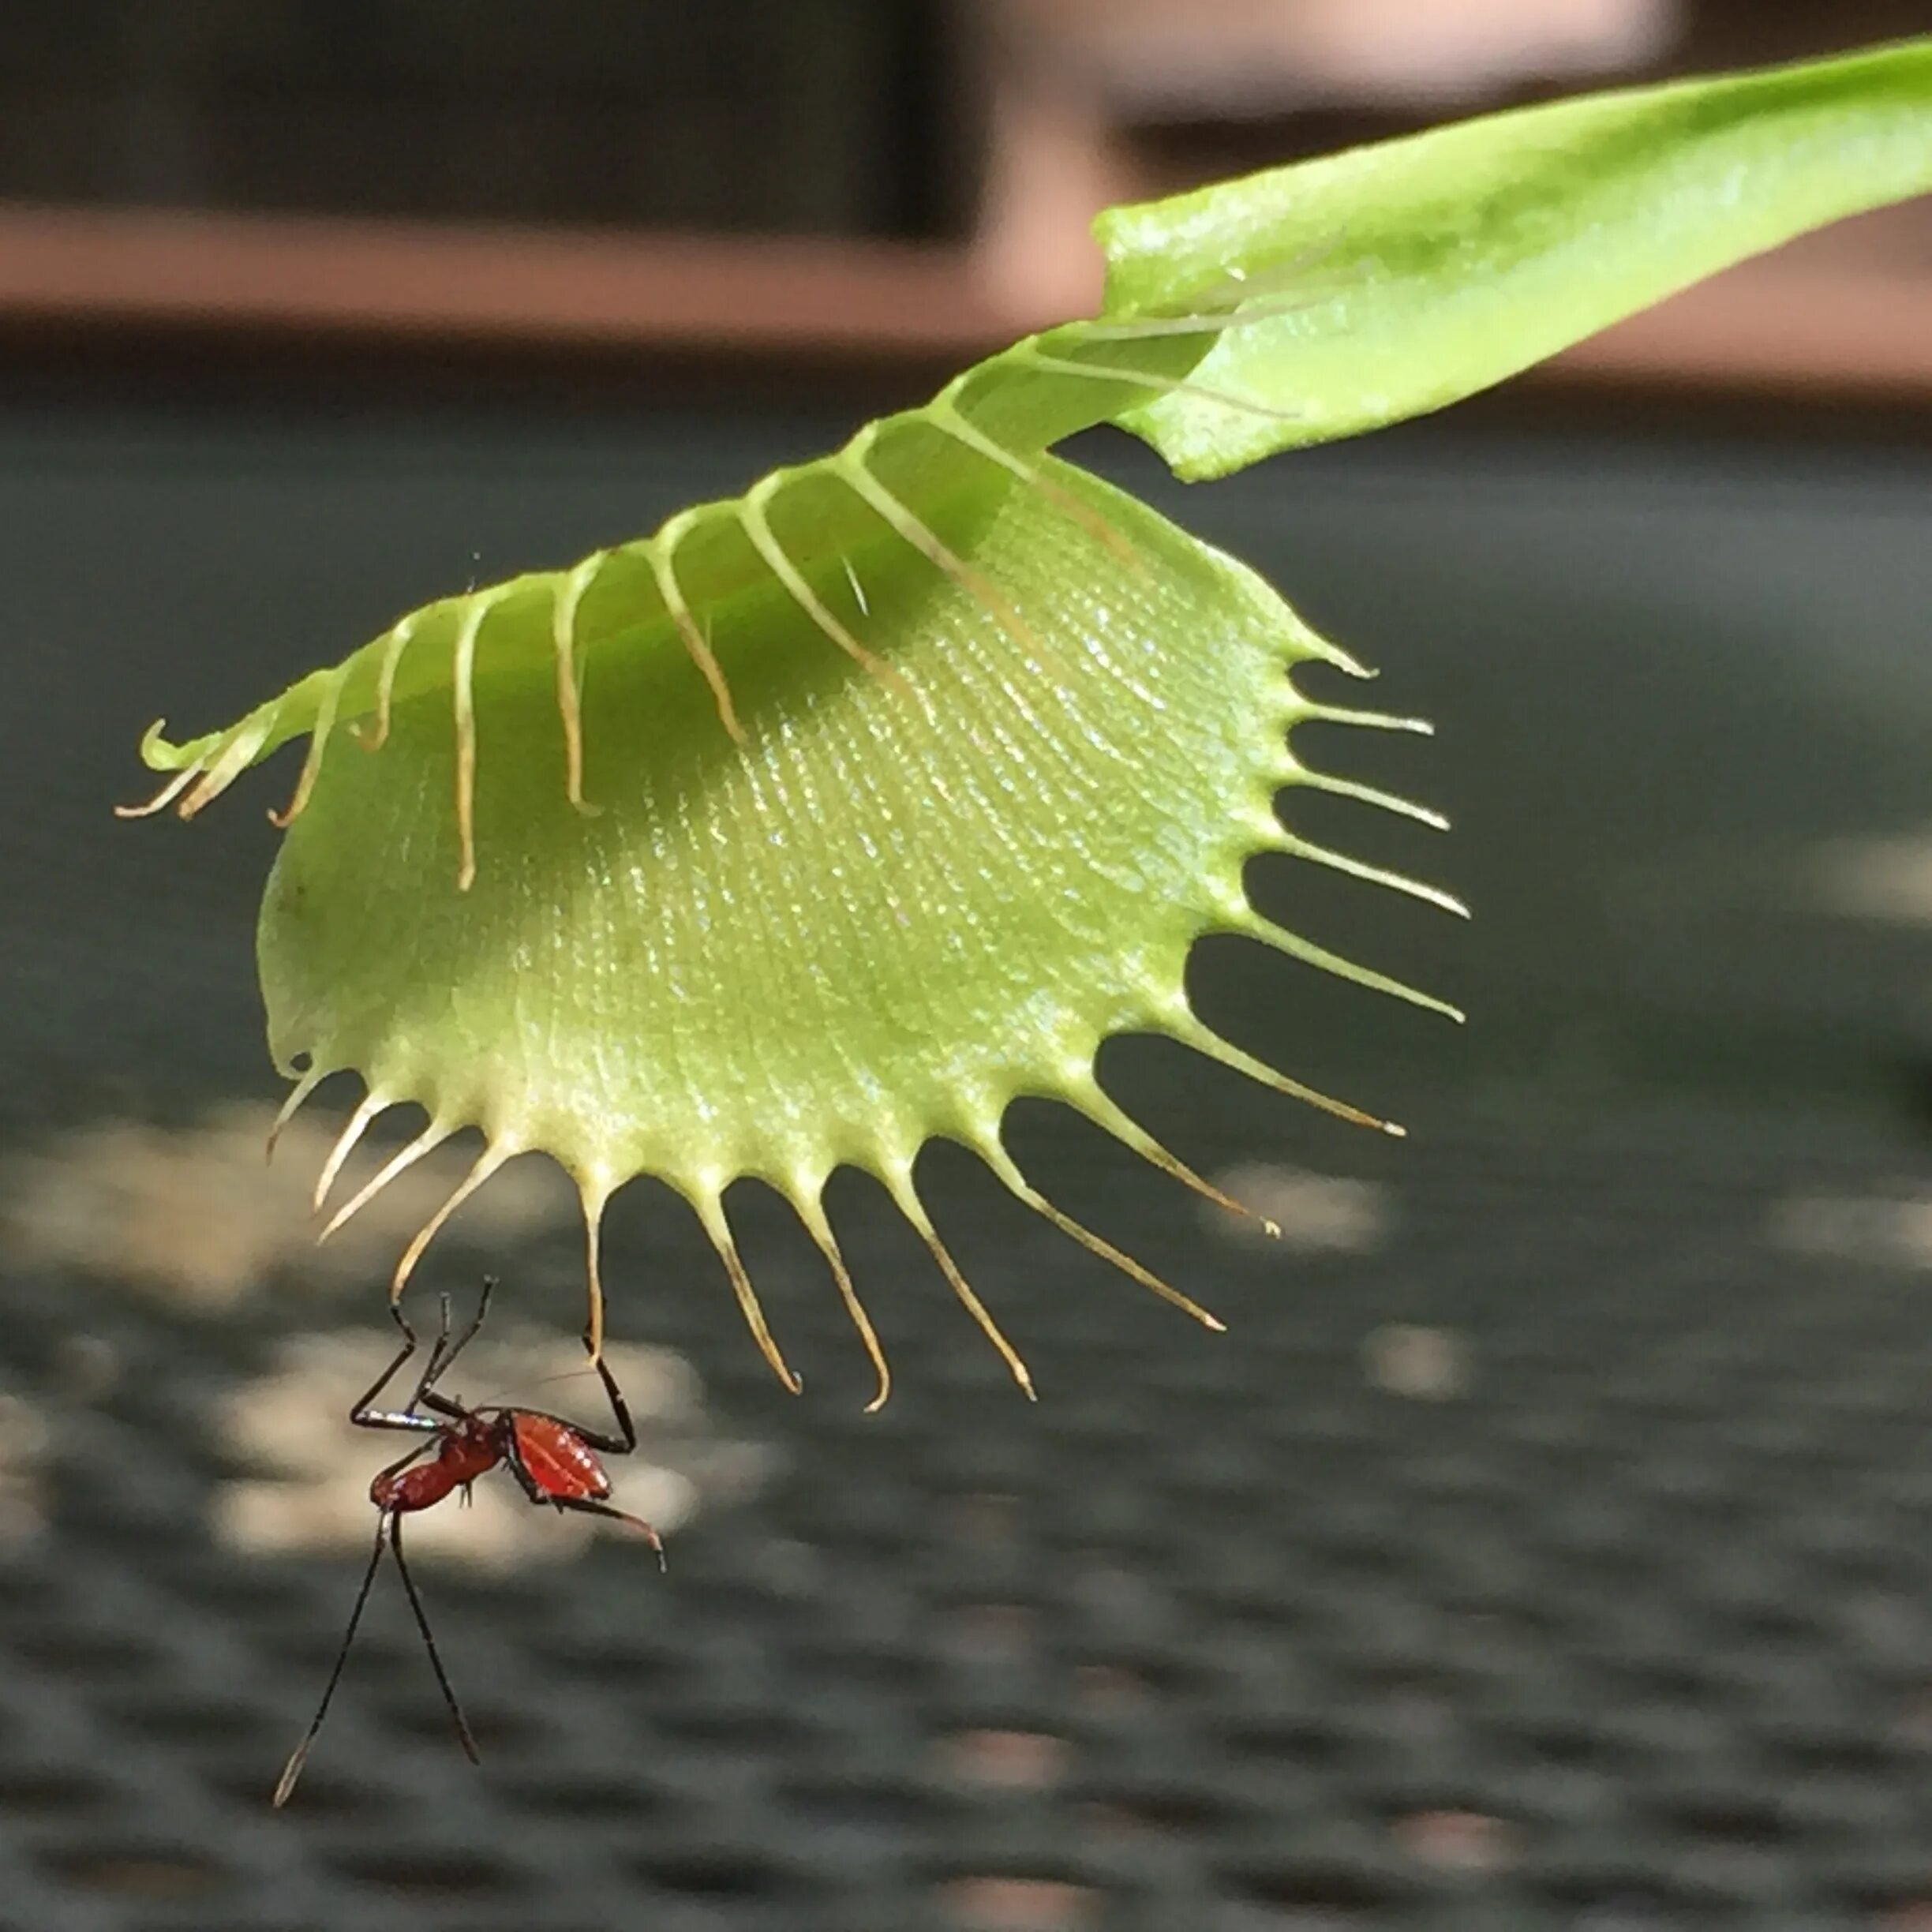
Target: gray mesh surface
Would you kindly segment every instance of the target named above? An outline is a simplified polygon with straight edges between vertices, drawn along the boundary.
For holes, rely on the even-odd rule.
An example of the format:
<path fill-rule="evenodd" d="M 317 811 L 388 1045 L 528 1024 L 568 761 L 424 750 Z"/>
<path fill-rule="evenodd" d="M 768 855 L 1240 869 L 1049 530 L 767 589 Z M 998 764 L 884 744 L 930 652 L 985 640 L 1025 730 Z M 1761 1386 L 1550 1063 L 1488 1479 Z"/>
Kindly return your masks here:
<path fill-rule="evenodd" d="M 43 1932 L 286 1932 L 322 1926 L 573 1932 L 578 1928 L 1200 1927 L 1908 1924 L 1932 1907 L 1932 1551 L 1926 1276 L 1895 1260 L 1788 1252 L 1768 1237 L 1795 1200 L 1883 1201 L 1912 1178 L 1911 1163 L 1822 1135 L 1773 1144 L 1720 1121 L 1586 1140 L 1492 1133 L 1380 1159 L 1385 1237 L 1372 1256 L 1282 1253 L 1193 1233 L 1185 1207 L 1093 1175 L 1061 1177 L 1067 1204 L 1146 1247 L 1182 1249 L 1233 1335 L 1206 1335 L 1034 1230 L 988 1214 L 975 1278 L 1028 1348 L 1046 1398 L 1030 1409 L 894 1232 L 866 1217 L 852 1246 L 893 1341 L 900 1391 L 882 1416 L 857 1415 L 858 1369 L 829 1286 L 777 1256 L 762 1273 L 811 1388 L 797 1403 L 769 1386 L 705 1259 L 668 1211 L 635 1212 L 617 1327 L 689 1353 L 732 1428 L 785 1443 L 788 1474 L 672 1540 L 668 1579 L 620 1546 L 488 1586 L 425 1568 L 440 1637 L 488 1761 L 462 1762 L 396 1592 L 385 1589 L 297 1800 L 277 1816 L 265 1799 L 332 1654 L 358 1561 L 238 1558 L 208 1536 L 220 1395 L 267 1361 L 289 1311 L 197 1320 L 68 1279 L 8 1279 L 6 1381 L 52 1416 L 51 1527 L 0 1564 L 0 1923 Z M 69 1394 L 75 1314 L 126 1364 L 119 1386 L 92 1402 Z M 1377 1369 L 1389 1340 L 1424 1332 L 1455 1367 L 1432 1381 Z M 510 1260 L 554 1275 L 566 1257 L 535 1250 Z"/>
<path fill-rule="evenodd" d="M 747 1203 L 744 1241 L 807 1393 L 795 1403 L 769 1383 L 689 1215 L 646 1188 L 626 1193 L 608 1232 L 615 1331 L 696 1364 L 721 1430 L 781 1452 L 778 1477 L 672 1537 L 668 1578 L 618 1543 L 486 1582 L 423 1559 L 421 1580 L 488 1762 L 466 1765 L 390 1578 L 294 1807 L 278 1817 L 267 1796 L 320 1691 L 362 1559 L 235 1552 L 210 1526 L 236 1463 L 218 1418 L 301 1330 L 382 1322 L 377 1291 L 327 1305 L 290 1280 L 205 1314 L 47 1267 L 0 1277 L 0 1932 L 1268 1932 L 1333 1926 L 1911 1926 L 1932 1922 L 1932 1479 L 1924 1162 L 1873 1104 L 1926 1035 L 1923 933 L 1825 918 L 1808 843 L 1923 824 L 1931 705 L 1923 455 L 1486 445 L 1402 434 L 1161 503 L 1256 564 L 1387 673 L 1384 701 L 1440 720 L 1440 743 L 1323 746 L 1330 762 L 1447 804 L 1460 833 L 1309 819 L 1315 836 L 1466 891 L 1480 916 L 1465 935 L 1360 889 L 1267 883 L 1287 917 L 1474 1008 L 1461 1038 L 1276 960 L 1203 960 L 1203 1000 L 1244 1046 L 1372 1106 L 1459 1077 L 1454 1103 L 1411 1093 L 1406 1147 L 1372 1142 L 1211 1073 L 1123 1056 L 1121 1096 L 1203 1166 L 1282 1159 L 1384 1188 L 1364 1251 L 1256 1250 L 1204 1229 L 1188 1199 L 1064 1129 L 1025 1150 L 1056 1196 L 1229 1319 L 1211 1337 L 1075 1251 L 960 1163 L 937 1162 L 935 1216 L 1031 1361 L 1045 1398 L 1029 1409 L 874 1189 L 834 1190 L 842 1237 L 895 1357 L 899 1390 L 882 1417 L 822 1266 L 781 1216 Z M 265 774 L 195 827 L 116 826 L 104 806 L 137 791 L 132 743 L 156 710 L 196 730 L 467 578 L 564 560 L 844 433 L 836 421 L 275 419 L 13 412 L 0 419 L 0 558 L 10 621 L 0 769 L 0 1136 L 13 1148 L 103 1112 L 190 1118 L 204 1102 L 268 1091 L 246 935 L 288 769 Z M 575 1332 L 575 1235 L 477 1251 L 438 1244 L 419 1292 L 507 1275 L 505 1316 Z M 1661 1088 L 1704 1098 L 1665 1119 L 1632 1110 Z"/>

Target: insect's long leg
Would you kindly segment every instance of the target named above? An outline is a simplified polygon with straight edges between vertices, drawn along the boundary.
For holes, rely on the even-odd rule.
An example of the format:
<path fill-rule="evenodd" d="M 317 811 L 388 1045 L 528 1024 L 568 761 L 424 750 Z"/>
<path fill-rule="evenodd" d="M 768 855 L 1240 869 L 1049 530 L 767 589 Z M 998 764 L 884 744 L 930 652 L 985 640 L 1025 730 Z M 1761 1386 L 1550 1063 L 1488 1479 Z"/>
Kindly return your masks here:
<path fill-rule="evenodd" d="M 661 1571 L 668 1567 L 660 1535 L 650 1524 L 607 1503 L 595 1499 L 552 1496 L 545 1499 L 560 1510 L 570 1510 L 623 1522 L 640 1532 L 656 1551 Z"/>
<path fill-rule="evenodd" d="M 498 1284 L 496 1278 L 485 1275 L 475 1314 L 452 1341 L 450 1331 L 450 1299 L 447 1294 L 441 1297 L 441 1327 L 438 1342 L 410 1406 L 425 1405 L 441 1408 L 444 1413 L 462 1413 L 460 1406 L 431 1401 L 436 1383 L 446 1373 L 456 1357 L 477 1334 L 486 1316 L 492 1297 Z"/>
<path fill-rule="evenodd" d="M 481 1764 L 480 1753 L 465 1719 L 437 1650 L 426 1612 L 405 1563 L 400 1535 L 400 1515 L 391 1513 L 388 1520 L 389 1542 L 416 1621 L 421 1634 L 444 1701 L 454 1720 L 462 1747 L 472 1764 Z"/>
<path fill-rule="evenodd" d="M 388 1518 L 379 1518 L 373 1548 L 335 1664 L 313 1720 L 303 1739 L 289 1758 L 275 1792 L 272 1802 L 275 1808 L 281 1808 L 292 1794 L 312 1747 L 320 1731 L 343 1671 L 352 1642 L 369 1597 L 384 1549 Z"/>
<path fill-rule="evenodd" d="M 439 1296 L 439 1332 L 418 1380 L 417 1387 L 407 1406 L 413 1410 L 421 1406 L 425 1391 L 432 1387 L 442 1372 L 449 1345 L 451 1327 L 451 1299 L 446 1292 Z M 400 1301 L 391 1301 L 390 1308 L 392 1317 L 406 1333 L 413 1333 L 401 1312 Z"/>
<path fill-rule="evenodd" d="M 590 1446 L 606 1454 L 627 1454 L 635 1451 L 638 1444 L 638 1433 L 627 1402 L 605 1358 L 600 1354 L 593 1365 L 605 1391 L 620 1431 L 614 1436 L 571 1425 L 576 1433 Z"/>
<path fill-rule="evenodd" d="M 419 1342 L 406 1323 L 402 1324 L 406 1341 L 401 1350 L 351 1407 L 349 1419 L 356 1425 L 368 1428 L 429 1431 L 440 1426 L 432 1418 L 413 1413 L 421 1398 L 421 1387 L 403 1411 L 377 1410 L 372 1406 L 376 1397 L 416 1352 Z M 430 1365 L 434 1367 L 436 1351 L 432 1351 Z"/>
<path fill-rule="evenodd" d="M 492 1296 L 498 1283 L 496 1277 L 485 1275 L 475 1315 L 453 1342 L 449 1339 L 449 1297 L 442 1297 L 443 1327 L 436 1352 L 413 1397 L 410 1407 L 425 1407 L 440 1417 L 460 1421 L 468 1418 L 473 1411 L 459 1401 L 440 1394 L 435 1387 L 457 1356 L 477 1335 L 486 1316 Z"/>
<path fill-rule="evenodd" d="M 451 1340 L 451 1301 L 447 1293 L 440 1297 L 440 1316 L 438 1337 L 403 1414 L 411 1419 L 396 1425 L 430 1428 L 437 1425 L 425 1418 L 414 1417 L 414 1411 L 425 1407 L 443 1416 L 460 1417 L 469 1413 L 462 1406 L 436 1394 L 436 1384 L 481 1327 L 497 1282 L 495 1277 L 485 1276 L 477 1311 L 469 1324 Z M 397 1305 L 391 1303 L 391 1313 L 414 1342 L 414 1337 Z"/>

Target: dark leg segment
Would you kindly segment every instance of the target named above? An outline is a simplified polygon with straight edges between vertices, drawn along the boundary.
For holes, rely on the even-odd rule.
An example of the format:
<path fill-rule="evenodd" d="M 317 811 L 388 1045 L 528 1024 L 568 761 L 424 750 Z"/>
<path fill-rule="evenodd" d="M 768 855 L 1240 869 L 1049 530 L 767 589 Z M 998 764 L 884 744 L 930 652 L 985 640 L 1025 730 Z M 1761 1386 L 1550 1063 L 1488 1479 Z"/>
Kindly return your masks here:
<path fill-rule="evenodd" d="M 656 1552 L 661 1571 L 668 1567 L 661 1540 L 655 1529 L 646 1521 L 599 1500 L 552 1496 L 545 1499 L 560 1511 L 568 1510 L 618 1521 L 640 1532 Z"/>
<path fill-rule="evenodd" d="M 405 1563 L 400 1536 L 400 1515 L 391 1514 L 388 1522 L 389 1542 L 416 1621 L 422 1636 L 443 1696 L 453 1719 L 463 1750 L 473 1764 L 481 1764 L 480 1752 L 471 1734 L 438 1653 L 425 1610 Z"/>
<path fill-rule="evenodd" d="M 612 1435 L 571 1425 L 576 1433 L 590 1447 L 605 1454 L 628 1454 L 635 1451 L 639 1439 L 626 1401 L 606 1361 L 600 1355 L 593 1365 L 605 1389 L 620 1432 Z"/>
<path fill-rule="evenodd" d="M 418 1342 L 405 1324 L 405 1332 L 408 1338 L 402 1349 L 350 1409 L 349 1419 L 356 1425 L 367 1428 L 430 1431 L 440 1426 L 433 1419 L 413 1413 L 421 1395 L 420 1388 L 405 1411 L 378 1410 L 371 1406 L 385 1387 L 416 1352 Z"/>
<path fill-rule="evenodd" d="M 432 1383 L 446 1372 L 458 1355 L 466 1348 L 480 1330 L 486 1317 L 493 1294 L 498 1285 L 497 1277 L 484 1276 L 480 1295 L 474 1316 L 453 1342 L 449 1340 L 447 1331 L 447 1297 L 444 1297 L 444 1329 L 440 1342 L 435 1374 L 426 1380 Z"/>
<path fill-rule="evenodd" d="M 379 1518 L 376 1537 L 369 1563 L 358 1593 L 338 1656 L 310 1727 L 287 1762 L 271 1800 L 275 1809 L 283 1807 L 294 1791 L 311 1748 L 320 1729 L 342 1675 L 354 1637 L 367 1602 L 384 1548 L 386 1521 Z"/>
<path fill-rule="evenodd" d="M 431 1432 L 440 1426 L 432 1417 L 416 1413 L 425 1406 L 447 1417 L 466 1413 L 460 1406 L 435 1395 L 434 1385 L 482 1326 L 496 1282 L 486 1275 L 475 1316 L 452 1341 L 450 1298 L 441 1297 L 440 1332 L 408 1404 L 401 1411 L 379 1410 L 371 1406 L 378 1394 L 417 1350 L 418 1339 L 397 1305 L 391 1312 L 406 1338 L 404 1347 L 350 1411 L 350 1420 L 359 1426 Z"/>

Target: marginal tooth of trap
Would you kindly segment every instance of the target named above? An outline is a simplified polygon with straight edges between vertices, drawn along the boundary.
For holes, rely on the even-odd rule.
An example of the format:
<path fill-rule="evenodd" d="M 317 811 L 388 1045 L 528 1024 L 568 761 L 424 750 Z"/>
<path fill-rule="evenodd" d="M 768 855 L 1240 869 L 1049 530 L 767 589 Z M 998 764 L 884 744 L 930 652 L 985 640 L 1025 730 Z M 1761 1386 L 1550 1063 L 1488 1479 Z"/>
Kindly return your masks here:
<path fill-rule="evenodd" d="M 1298 423 L 1306 420 L 1303 413 L 1266 406 L 1241 395 L 1182 378 L 1117 365 L 1091 365 L 1043 352 L 1030 345 L 1022 345 L 1024 361 L 1048 371 L 1135 387 L 1144 387 L 1168 393 L 1185 393 L 1231 410 L 1283 423 Z"/>
<path fill-rule="evenodd" d="M 902 1163 L 882 1163 L 878 1170 L 902 1212 L 925 1241 L 949 1286 L 1003 1359 L 1017 1385 L 1031 1402 L 1038 1398 L 1028 1366 L 965 1279 L 934 1226 L 915 1189 L 909 1167 Z"/>
<path fill-rule="evenodd" d="M 924 411 L 922 418 L 927 425 L 947 435 L 1007 471 L 1081 526 L 1144 581 L 1151 576 L 1150 565 L 1121 531 L 1076 494 L 976 428 L 949 397 L 942 397 Z"/>
<path fill-rule="evenodd" d="M 400 1301 L 410 1278 L 428 1245 L 459 1208 L 519 1149 L 513 1144 L 497 1141 L 487 1144 L 466 1175 L 415 1236 L 402 1256 L 391 1280 L 388 1297 L 392 1305 Z"/>
<path fill-rule="evenodd" d="M 1361 709 L 1303 702 L 1300 704 L 1292 724 L 1315 721 L 1433 737 L 1436 728 L 1431 721 Z"/>
<path fill-rule="evenodd" d="M 167 721 L 165 717 L 156 717 L 144 730 L 139 742 L 138 751 L 143 762 L 152 769 L 161 769 L 167 754 L 183 758 L 190 747 L 168 747 L 166 739 Z M 198 766 L 203 761 L 198 754 L 191 762 Z"/>
<path fill-rule="evenodd" d="M 190 820 L 229 787 L 252 761 L 268 736 L 271 721 L 279 702 L 236 727 L 223 742 L 217 753 L 204 769 L 197 784 L 182 800 L 178 809 L 181 818 Z"/>
<path fill-rule="evenodd" d="M 1213 313 L 1195 313 L 1116 323 L 1088 322 L 1080 328 L 1082 340 L 1104 342 L 1141 340 L 1186 335 L 1219 335 L 1245 324 L 1268 319 L 1264 314 L 1240 311 L 1229 311 Z"/>
<path fill-rule="evenodd" d="M 1447 830 L 1450 822 L 1443 814 L 1404 798 L 1358 782 L 1317 773 L 1293 762 L 1286 782 L 1310 789 L 1372 805 L 1438 830 Z"/>
<path fill-rule="evenodd" d="M 391 1103 L 388 1096 L 372 1091 L 361 1101 L 339 1135 L 318 1176 L 313 1194 L 313 1211 L 319 1214 L 346 1159 L 375 1118 Z"/>
<path fill-rule="evenodd" d="M 714 1190 L 691 1191 L 689 1196 L 724 1264 L 743 1317 L 763 1356 L 781 1382 L 794 1395 L 802 1391 L 803 1380 L 791 1369 L 769 1329 L 761 1303 L 739 1253 L 718 1194 Z"/>
<path fill-rule="evenodd" d="M 1423 1009 L 1436 1013 L 1460 1024 L 1466 1016 L 1453 1005 L 1393 978 L 1343 957 L 1261 916 L 1244 904 L 1239 912 L 1226 918 L 1227 929 L 1256 939 L 1290 957 L 1369 989 L 1387 994 Z"/>
<path fill-rule="evenodd" d="M 789 1196 L 803 1222 L 826 1259 L 850 1320 L 861 1339 L 877 1380 L 874 1397 L 866 1405 L 865 1413 L 873 1413 L 882 1408 L 889 1396 L 891 1383 L 890 1369 L 876 1331 L 859 1296 L 824 1210 L 818 1188 L 803 1180 L 789 1192 Z"/>
<path fill-rule="evenodd" d="M 766 507 L 781 482 L 780 474 L 769 475 L 738 503 L 738 517 L 751 541 L 787 592 L 826 635 L 867 672 L 911 695 L 913 689 L 903 674 L 868 650 L 829 609 L 792 563 L 770 528 Z"/>
<path fill-rule="evenodd" d="M 1087 321 L 1080 327 L 1082 341 L 1101 343 L 1148 339 L 1191 335 L 1220 334 L 1235 325 L 1238 310 L 1155 317 L 1121 322 Z"/>
<path fill-rule="evenodd" d="M 689 526 L 688 520 L 674 518 L 657 539 L 642 546 L 654 573 L 661 596 L 689 654 L 709 685 L 723 726 L 734 742 L 745 743 L 746 734 L 737 717 L 728 687 L 707 635 L 699 630 L 676 575 L 672 559 L 676 545 Z"/>
<path fill-rule="evenodd" d="M 594 816 L 599 808 L 586 803 L 582 792 L 583 767 L 581 673 L 576 658 L 575 634 L 578 614 L 583 595 L 606 561 L 608 552 L 598 552 L 586 558 L 570 572 L 558 587 L 554 599 L 552 635 L 556 664 L 557 704 L 565 742 L 567 799 L 575 810 Z"/>
<path fill-rule="evenodd" d="M 1237 309 L 1110 323 L 1093 321 L 1081 324 L 1082 339 L 1096 341 L 1133 340 L 1189 335 L 1223 334 L 1306 310 L 1325 298 L 1312 294 L 1292 300 L 1247 305 Z"/>
<path fill-rule="evenodd" d="M 432 1121 L 418 1136 L 396 1153 L 360 1190 L 332 1216 L 317 1237 L 318 1242 L 325 1241 L 402 1172 L 451 1136 L 456 1130 L 455 1125 Z"/>
<path fill-rule="evenodd" d="M 290 1121 L 331 1070 L 318 1064 L 313 1064 L 307 1072 L 301 1076 L 279 1110 L 265 1140 L 264 1164 L 271 1163 L 280 1139 Z"/>
<path fill-rule="evenodd" d="M 1374 681 L 1380 674 L 1311 626 L 1293 609 L 1282 605 L 1280 613 L 1286 620 L 1277 642 L 1277 650 L 1286 660 L 1285 668 L 1290 687 L 1298 701 L 1301 695 L 1294 683 L 1295 675 L 1301 663 L 1311 661 L 1324 664 L 1358 681 Z"/>
<path fill-rule="evenodd" d="M 456 747 L 455 773 L 455 811 L 459 844 L 459 889 L 466 893 L 474 884 L 477 870 L 474 818 L 477 744 L 474 683 L 475 653 L 482 624 L 503 593 L 474 594 L 457 631 L 452 653 L 451 675 L 454 728 Z"/>
<path fill-rule="evenodd" d="M 1215 1331 L 1226 1331 L 1224 1323 L 1129 1256 L 1069 1215 L 1028 1183 L 996 1136 L 989 1138 L 975 1144 L 975 1149 L 1005 1186 L 1021 1201 L 1059 1230 L 1155 1294 Z"/>
<path fill-rule="evenodd" d="M 335 724 L 346 672 L 339 672 L 326 683 L 298 783 L 288 805 L 280 813 L 271 809 L 267 814 L 269 820 L 278 829 L 286 830 L 305 809 L 319 775 L 326 748 Z"/>
<path fill-rule="evenodd" d="M 1470 916 L 1466 905 L 1454 896 L 1420 881 L 1380 868 L 1282 831 L 1277 825 L 1279 837 L 1268 841 L 1271 847 L 1290 856 L 1405 894 L 1466 919 Z"/>
<path fill-rule="evenodd" d="M 1257 856 L 1263 852 L 1287 853 L 1297 850 L 1297 842 L 1271 809 L 1258 803 L 1232 815 L 1241 827 L 1248 848 L 1242 857 Z"/>
<path fill-rule="evenodd" d="M 1133 1153 L 1215 1205 L 1242 1218 L 1254 1220 L 1271 1236 L 1279 1236 L 1279 1225 L 1261 1216 L 1189 1166 L 1121 1109 L 1090 1076 L 1070 1085 L 1061 1097 Z"/>
<path fill-rule="evenodd" d="M 385 638 L 377 676 L 375 727 L 372 732 L 357 731 L 356 736 L 364 748 L 373 751 L 380 748 L 387 740 L 391 728 L 394 687 L 401 657 L 416 631 L 419 614 L 412 612 L 398 621 Z"/>
<path fill-rule="evenodd" d="M 165 781 L 158 791 L 148 799 L 137 805 L 117 805 L 112 808 L 115 817 L 129 819 L 144 818 L 159 814 L 201 775 L 205 766 L 200 759 L 189 762 Z M 165 720 L 157 720 L 150 730 L 149 737 L 155 736 L 164 728 Z"/>
<path fill-rule="evenodd" d="M 586 1324 L 584 1338 L 590 1365 L 594 1367 L 601 1359 L 605 1329 L 605 1300 L 601 1268 L 601 1223 L 610 1189 L 606 1183 L 580 1178 L 579 1189 L 586 1230 Z"/>
<path fill-rule="evenodd" d="M 1008 600 L 984 575 L 963 560 L 867 469 L 863 452 L 871 446 L 867 432 L 863 432 L 833 463 L 837 474 L 904 541 L 973 597 L 1020 650 L 1038 664 L 1046 655 L 1039 638 Z"/>
<path fill-rule="evenodd" d="M 1358 681 L 1373 681 L 1380 676 L 1378 671 L 1365 665 L 1338 644 L 1322 635 L 1290 612 L 1293 657 L 1290 667 L 1291 677 L 1295 663 L 1311 659 L 1326 665 Z"/>
<path fill-rule="evenodd" d="M 1172 1037 L 1221 1064 L 1282 1095 L 1305 1102 L 1335 1117 L 1397 1137 L 1405 1137 L 1406 1129 L 1291 1079 L 1229 1042 L 1204 1024 L 1182 1001 L 1166 1011 L 1159 1023 Z"/>

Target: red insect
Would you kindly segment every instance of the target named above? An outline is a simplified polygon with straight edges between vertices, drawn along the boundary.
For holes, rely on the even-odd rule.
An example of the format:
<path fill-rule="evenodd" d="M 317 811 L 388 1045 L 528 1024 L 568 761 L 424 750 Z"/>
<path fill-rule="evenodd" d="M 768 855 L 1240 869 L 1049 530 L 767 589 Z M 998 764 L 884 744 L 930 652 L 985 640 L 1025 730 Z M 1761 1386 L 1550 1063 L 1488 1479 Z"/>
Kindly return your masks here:
<path fill-rule="evenodd" d="M 360 1427 L 418 1432 L 430 1438 L 374 1477 L 369 1494 L 379 1512 L 375 1545 L 324 1695 L 309 1730 L 288 1762 L 274 1795 L 274 1806 L 283 1807 L 294 1790 L 336 1689 L 386 1545 L 391 1550 L 465 1754 L 475 1763 L 480 1755 L 438 1654 L 424 1607 L 403 1559 L 402 1517 L 436 1505 L 460 1488 L 466 1501 L 472 1481 L 500 1464 L 508 1466 L 533 1503 L 614 1518 L 638 1529 L 664 1559 L 661 1543 L 652 1526 L 608 1503 L 612 1484 L 598 1455 L 634 1451 L 638 1439 L 627 1405 L 606 1363 L 594 1363 L 618 1425 L 616 1435 L 600 1432 L 539 1411 L 499 1406 L 471 1409 L 436 1387 L 484 1322 L 496 1282 L 486 1277 L 475 1316 L 452 1340 L 449 1297 L 442 1297 L 440 1331 L 410 1400 L 400 1411 L 375 1408 L 377 1396 L 417 1352 L 418 1340 L 399 1308 L 391 1310 L 406 1339 L 403 1348 L 351 1409 L 349 1419 Z"/>

